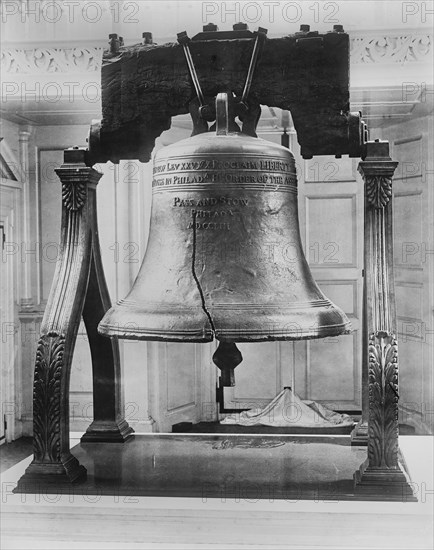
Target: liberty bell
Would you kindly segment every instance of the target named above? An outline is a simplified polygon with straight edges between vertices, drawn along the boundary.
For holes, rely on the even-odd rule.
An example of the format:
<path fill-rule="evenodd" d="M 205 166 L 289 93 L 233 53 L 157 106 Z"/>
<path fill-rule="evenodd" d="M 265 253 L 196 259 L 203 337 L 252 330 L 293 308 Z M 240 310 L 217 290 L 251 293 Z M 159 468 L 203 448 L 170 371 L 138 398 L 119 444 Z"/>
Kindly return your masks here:
<path fill-rule="evenodd" d="M 349 332 L 350 325 L 346 315 L 325 296 L 314 281 L 302 248 L 298 217 L 296 169 L 293 154 L 286 148 L 240 132 L 229 115 L 228 94 L 217 95 L 215 128 L 166 147 L 156 153 L 153 170 L 151 223 L 147 249 L 140 271 L 129 294 L 108 311 L 100 323 L 99 333 L 113 337 L 172 342 L 209 342 L 216 338 L 233 358 L 233 364 L 239 364 L 235 343 L 319 338 L 339 335 Z"/>

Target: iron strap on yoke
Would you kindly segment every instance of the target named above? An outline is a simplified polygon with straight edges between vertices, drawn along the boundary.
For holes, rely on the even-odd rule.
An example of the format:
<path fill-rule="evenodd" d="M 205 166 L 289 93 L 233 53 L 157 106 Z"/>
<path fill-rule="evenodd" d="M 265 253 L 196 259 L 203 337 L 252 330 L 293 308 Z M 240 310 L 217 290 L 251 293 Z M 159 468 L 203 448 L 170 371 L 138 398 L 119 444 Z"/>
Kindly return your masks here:
<path fill-rule="evenodd" d="M 249 109 L 247 97 L 248 98 L 255 70 L 257 66 L 261 56 L 267 33 L 267 29 L 259 27 L 257 31 L 248 70 L 241 97 L 236 99 L 235 115 L 241 117 L 247 113 Z M 189 45 L 191 39 L 188 36 L 186 31 L 177 34 L 178 42 L 183 48 L 187 64 L 199 104 L 199 113 L 202 119 L 209 122 L 214 121 L 216 116 L 214 105 L 210 105 L 206 104 L 205 97 L 201 87 L 194 64 Z"/>

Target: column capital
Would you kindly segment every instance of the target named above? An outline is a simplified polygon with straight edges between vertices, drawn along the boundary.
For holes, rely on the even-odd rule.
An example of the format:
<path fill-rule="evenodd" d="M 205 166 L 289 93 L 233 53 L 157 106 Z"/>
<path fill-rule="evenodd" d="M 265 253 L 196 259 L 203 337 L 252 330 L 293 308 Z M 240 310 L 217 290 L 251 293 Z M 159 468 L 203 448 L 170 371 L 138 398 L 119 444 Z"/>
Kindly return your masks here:
<path fill-rule="evenodd" d="M 367 203 L 371 206 L 378 209 L 384 208 L 388 203 L 392 195 L 392 180 L 398 161 L 393 161 L 389 155 L 389 141 L 384 141 L 376 140 L 367 143 L 367 154 L 364 160 L 359 163 L 358 170 L 365 182 L 365 192 Z"/>
<path fill-rule="evenodd" d="M 389 155 L 389 141 L 383 141 L 376 139 L 378 140 L 366 142 L 366 156 L 359 164 L 358 169 L 359 173 L 364 177 L 373 175 L 389 177 L 393 177 L 394 172 L 399 163 L 397 161 L 393 161 Z"/>
<path fill-rule="evenodd" d="M 32 133 L 33 127 L 29 125 L 24 125 L 19 127 L 18 136 L 19 134 L 19 141 L 28 141 Z"/>
<path fill-rule="evenodd" d="M 75 147 L 64 150 L 64 162 L 61 167 L 55 170 L 62 184 L 62 201 L 67 210 L 73 211 L 77 211 L 81 209 L 87 200 L 87 191 L 89 187 L 95 188 L 103 174 L 86 164 L 87 156 L 87 149 Z"/>

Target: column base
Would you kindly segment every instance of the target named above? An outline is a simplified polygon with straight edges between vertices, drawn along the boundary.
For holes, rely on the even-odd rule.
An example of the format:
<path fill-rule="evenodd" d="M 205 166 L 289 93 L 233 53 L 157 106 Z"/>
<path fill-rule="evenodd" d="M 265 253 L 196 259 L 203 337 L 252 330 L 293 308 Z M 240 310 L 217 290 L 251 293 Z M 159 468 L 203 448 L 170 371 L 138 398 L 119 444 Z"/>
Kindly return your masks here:
<path fill-rule="evenodd" d="M 125 420 L 116 422 L 95 420 L 91 424 L 81 438 L 81 443 L 102 442 L 107 442 L 122 443 L 134 435 L 134 431 Z"/>
<path fill-rule="evenodd" d="M 364 421 L 360 420 L 354 428 L 351 433 L 351 446 L 367 446 L 368 442 L 368 423 Z"/>
<path fill-rule="evenodd" d="M 42 488 L 48 485 L 54 485 L 59 486 L 82 482 L 86 480 L 87 474 L 86 468 L 80 464 L 76 458 L 71 453 L 65 460 L 59 463 L 51 462 L 44 463 L 34 461 L 29 465 L 24 474 L 18 482 L 17 487 L 12 491 L 15 493 L 36 493 L 41 492 Z"/>
<path fill-rule="evenodd" d="M 354 494 L 359 497 L 365 496 L 368 498 L 378 496 L 385 500 L 405 502 L 418 502 L 414 494 L 408 477 L 399 465 L 396 469 L 380 468 L 371 468 L 366 462 L 361 465 L 359 470 L 354 473 Z"/>

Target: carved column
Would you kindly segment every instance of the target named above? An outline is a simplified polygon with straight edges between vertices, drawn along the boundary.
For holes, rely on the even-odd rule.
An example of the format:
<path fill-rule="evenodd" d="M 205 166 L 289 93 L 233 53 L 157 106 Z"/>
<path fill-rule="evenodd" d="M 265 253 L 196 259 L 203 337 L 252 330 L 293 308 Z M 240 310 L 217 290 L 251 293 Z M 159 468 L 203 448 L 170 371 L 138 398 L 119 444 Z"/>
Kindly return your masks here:
<path fill-rule="evenodd" d="M 117 341 L 101 337 L 97 333 L 97 325 L 110 303 L 101 263 L 96 216 L 96 186 L 102 174 L 85 165 L 86 150 L 76 148 L 65 150 L 65 163 L 56 171 L 62 183 L 62 214 L 60 259 L 57 264 L 53 282 L 41 327 L 41 332 L 36 355 L 33 396 L 33 425 L 34 459 L 18 483 L 16 492 L 30 492 L 40 484 L 78 481 L 86 478 L 86 470 L 70 452 L 69 429 L 69 391 L 70 371 L 79 324 L 82 316 L 85 322 L 91 350 L 94 387 L 94 421 L 84 437 L 91 441 L 124 441 L 132 431 L 124 420 L 121 393 L 119 355 Z"/>
<path fill-rule="evenodd" d="M 359 170 L 365 182 L 365 289 L 364 344 L 365 348 L 363 357 L 367 390 L 364 402 L 364 416 L 367 420 L 368 450 L 368 457 L 355 475 L 355 493 L 379 494 L 383 493 L 392 499 L 412 498 L 412 493 L 406 477 L 400 466 L 398 457 L 398 353 L 393 264 L 392 205 L 392 178 L 397 165 L 389 156 L 389 142 L 367 142 L 367 155 L 365 161 L 359 163 Z"/>

